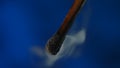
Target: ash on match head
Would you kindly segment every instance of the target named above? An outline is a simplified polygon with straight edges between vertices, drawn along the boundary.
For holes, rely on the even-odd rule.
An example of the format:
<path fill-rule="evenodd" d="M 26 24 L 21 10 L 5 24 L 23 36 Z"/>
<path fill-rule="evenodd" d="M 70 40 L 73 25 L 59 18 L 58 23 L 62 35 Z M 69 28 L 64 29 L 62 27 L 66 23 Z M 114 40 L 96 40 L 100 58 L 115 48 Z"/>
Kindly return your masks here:
<path fill-rule="evenodd" d="M 71 27 L 76 16 L 79 11 L 83 5 L 85 1 L 86 0 L 75 0 L 73 4 L 65 18 L 63 22 L 63 23 L 59 29 L 55 34 L 54 36 L 49 39 L 46 45 L 46 48 L 49 53 L 53 55 L 56 55 L 59 51 L 61 47 L 66 35 L 70 29 L 70 27 Z"/>
<path fill-rule="evenodd" d="M 65 38 L 66 37 L 63 37 L 59 35 L 54 35 L 53 37 L 49 39 L 46 45 L 48 47 L 46 47 L 48 52 L 52 54 L 52 55 L 56 55 L 59 51 L 63 42 Z"/>

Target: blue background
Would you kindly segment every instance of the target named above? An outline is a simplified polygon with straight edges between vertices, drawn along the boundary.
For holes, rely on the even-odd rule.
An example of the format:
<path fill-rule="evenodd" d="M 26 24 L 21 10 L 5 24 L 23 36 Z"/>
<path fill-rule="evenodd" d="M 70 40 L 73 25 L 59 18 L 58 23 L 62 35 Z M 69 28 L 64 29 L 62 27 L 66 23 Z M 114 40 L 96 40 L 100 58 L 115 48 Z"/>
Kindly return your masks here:
<path fill-rule="evenodd" d="M 38 68 L 34 66 L 31 60 L 31 54 L 29 50 L 32 46 L 37 45 L 43 47 L 44 47 L 46 42 L 58 28 L 63 20 L 74 0 L 0 0 L 0 68 Z M 81 22 L 82 18 L 82 16 L 87 16 L 84 18 L 88 17 L 86 13 L 90 13 L 90 18 L 87 27 L 87 34 L 86 43 L 85 41 L 84 46 L 82 49 L 82 56 L 76 59 L 70 58 L 64 61 L 64 64 L 61 60 L 52 67 L 53 68 L 120 68 L 120 1 L 118 0 L 87 0 L 87 2 L 81 11 L 82 12 L 78 15 L 76 20 Z M 90 8 L 92 12 L 85 12 Z M 77 25 L 81 26 L 81 23 L 77 23 Z M 77 30 L 80 29 L 78 28 L 80 27 L 73 28 Z"/>

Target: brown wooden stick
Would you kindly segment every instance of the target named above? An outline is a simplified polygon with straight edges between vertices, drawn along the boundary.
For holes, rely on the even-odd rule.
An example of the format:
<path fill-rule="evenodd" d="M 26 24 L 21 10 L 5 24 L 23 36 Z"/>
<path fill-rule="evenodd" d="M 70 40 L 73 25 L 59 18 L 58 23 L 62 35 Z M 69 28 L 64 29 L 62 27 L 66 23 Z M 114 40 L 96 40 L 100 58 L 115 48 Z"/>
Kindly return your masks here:
<path fill-rule="evenodd" d="M 62 25 L 61 26 L 57 32 L 58 34 L 63 35 L 67 33 L 71 26 L 74 22 L 73 22 L 77 14 L 81 8 L 84 2 L 84 0 L 75 0 L 73 4 L 65 18 Z"/>

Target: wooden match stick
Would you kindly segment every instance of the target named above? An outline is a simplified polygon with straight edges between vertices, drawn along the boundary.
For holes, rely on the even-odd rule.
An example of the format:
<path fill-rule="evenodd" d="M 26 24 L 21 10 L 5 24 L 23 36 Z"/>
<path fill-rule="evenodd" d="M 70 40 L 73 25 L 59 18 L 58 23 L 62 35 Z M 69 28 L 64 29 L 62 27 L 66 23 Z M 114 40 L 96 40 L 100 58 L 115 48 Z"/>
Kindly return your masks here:
<path fill-rule="evenodd" d="M 73 4 L 65 18 L 61 26 L 58 30 L 48 41 L 46 45 L 47 52 L 48 52 L 53 55 L 56 55 L 59 51 L 61 47 L 66 35 L 70 29 L 72 25 L 74 22 L 72 21 L 74 21 L 76 16 L 80 10 L 83 5 L 85 1 L 86 0 L 75 0 Z"/>

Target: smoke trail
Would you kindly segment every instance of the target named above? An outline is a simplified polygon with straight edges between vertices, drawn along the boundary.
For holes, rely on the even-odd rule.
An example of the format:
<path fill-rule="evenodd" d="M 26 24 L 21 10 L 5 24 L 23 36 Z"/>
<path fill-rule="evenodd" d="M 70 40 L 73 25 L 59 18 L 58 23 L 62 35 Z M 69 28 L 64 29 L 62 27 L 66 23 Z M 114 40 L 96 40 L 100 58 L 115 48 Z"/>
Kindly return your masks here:
<path fill-rule="evenodd" d="M 42 48 L 35 47 L 34 46 L 33 51 L 38 55 L 44 59 L 43 64 L 45 65 L 43 66 L 49 67 L 53 65 L 54 65 L 55 62 L 64 57 L 67 57 L 71 55 L 75 49 L 77 44 L 81 44 L 85 41 L 86 35 L 86 29 L 84 28 L 82 28 L 79 32 L 73 35 L 67 35 L 65 41 L 64 41 L 62 46 L 60 50 L 57 55 L 52 55 L 48 53 L 44 50 L 40 49 Z"/>
<path fill-rule="evenodd" d="M 47 52 L 46 51 L 46 50 L 41 49 L 43 48 L 37 47 L 32 48 L 32 52 L 33 51 L 39 56 L 41 56 L 39 57 L 43 59 L 42 64 L 45 68 L 47 68 L 48 66 L 48 68 L 54 65 L 54 63 L 61 59 L 65 57 L 67 57 L 71 56 L 71 55 L 77 46 L 75 45 L 79 44 L 79 45 L 83 43 L 85 41 L 86 35 L 86 30 L 87 29 L 83 28 L 77 33 L 72 35 L 67 35 L 65 41 L 64 41 L 62 46 L 60 50 L 57 54 L 58 55 L 52 55 Z"/>

